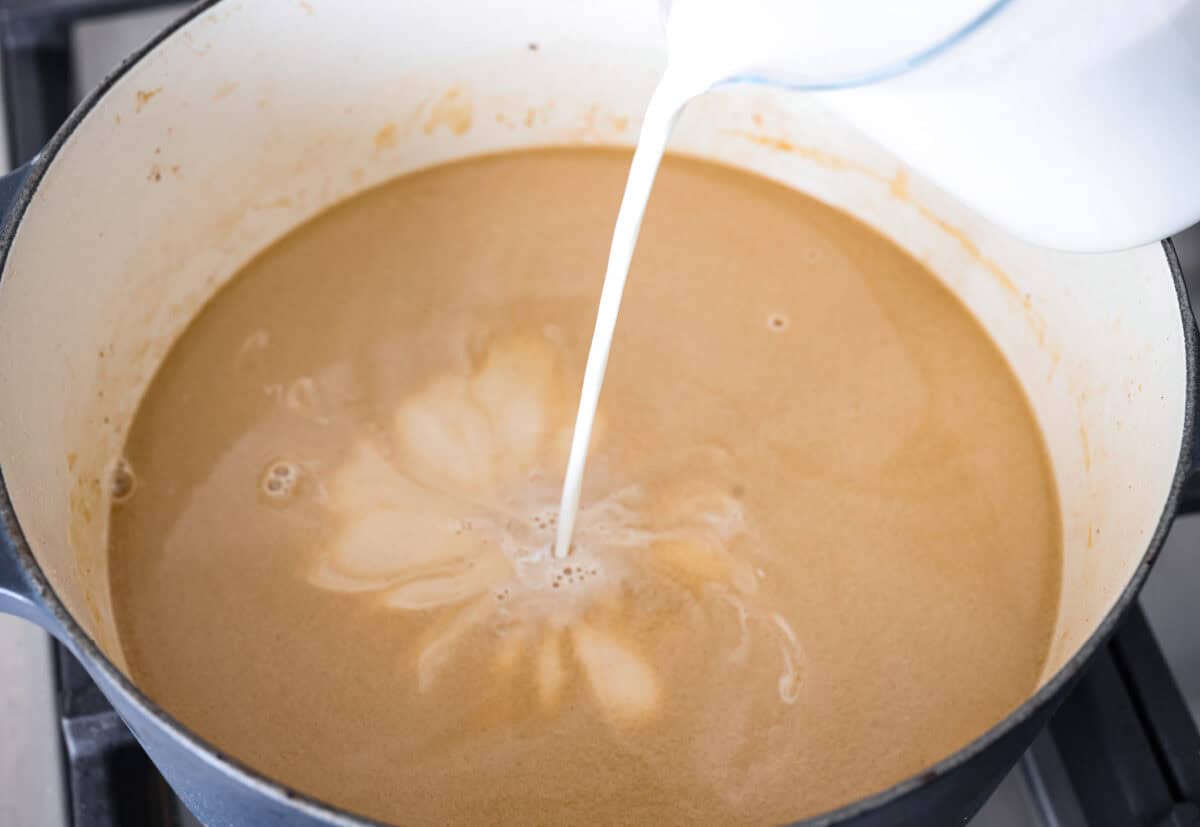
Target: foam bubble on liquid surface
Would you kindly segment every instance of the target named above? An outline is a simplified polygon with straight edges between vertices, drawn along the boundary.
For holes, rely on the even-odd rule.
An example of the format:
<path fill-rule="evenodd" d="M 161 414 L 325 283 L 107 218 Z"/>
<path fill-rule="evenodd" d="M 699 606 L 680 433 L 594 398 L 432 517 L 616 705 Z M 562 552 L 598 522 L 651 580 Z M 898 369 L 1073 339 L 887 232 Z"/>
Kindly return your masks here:
<path fill-rule="evenodd" d="M 260 479 L 260 489 L 264 495 L 273 500 L 285 500 L 293 494 L 301 478 L 301 467 L 296 463 L 285 460 L 278 460 L 268 465 Z"/>
<path fill-rule="evenodd" d="M 111 501 L 114 505 L 120 505 L 129 501 L 135 494 L 138 484 L 137 476 L 127 458 L 121 457 L 112 463 L 109 473 L 109 482 Z"/>
<path fill-rule="evenodd" d="M 328 478 L 326 506 L 339 522 L 339 530 L 310 569 L 309 580 L 320 588 L 359 595 L 390 611 L 438 612 L 439 620 L 416 655 L 417 688 L 431 692 L 459 656 L 469 655 L 471 636 L 486 628 L 494 638 L 493 671 L 498 679 L 532 678 L 542 708 L 553 710 L 577 674 L 594 702 L 614 724 L 631 725 L 655 713 L 666 690 L 644 642 L 620 632 L 638 606 L 629 602 L 630 585 L 656 578 L 698 600 L 717 593 L 742 602 L 740 613 L 719 602 L 725 620 L 752 638 L 783 634 L 754 600 L 760 581 L 752 561 L 732 552 L 737 542 L 753 545 L 753 534 L 743 505 L 720 479 L 626 485 L 584 502 L 578 514 L 572 553 L 565 560 L 554 556 L 558 490 L 551 475 L 564 459 L 561 434 L 570 424 L 569 389 L 560 345 L 542 333 L 495 337 L 467 371 L 436 376 L 399 404 L 389 440 L 361 439 Z M 788 661 L 784 671 L 795 672 L 799 665 Z M 276 479 L 269 468 L 263 484 Z"/>

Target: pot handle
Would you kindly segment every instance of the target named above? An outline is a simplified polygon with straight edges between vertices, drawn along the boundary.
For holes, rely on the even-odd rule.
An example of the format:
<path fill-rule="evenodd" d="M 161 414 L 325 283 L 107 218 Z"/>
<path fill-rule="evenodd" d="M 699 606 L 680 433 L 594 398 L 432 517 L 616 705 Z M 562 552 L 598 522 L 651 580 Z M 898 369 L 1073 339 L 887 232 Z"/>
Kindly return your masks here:
<path fill-rule="evenodd" d="M 36 588 L 19 558 L 20 557 L 7 525 L 3 525 L 0 529 L 0 613 L 9 614 L 32 621 L 44 627 L 48 627 L 48 617 L 43 606 L 36 596 Z M 5 523 L 11 522 L 11 515 L 6 515 Z"/>
<path fill-rule="evenodd" d="M 0 514 L 0 612 L 11 614 L 31 620 L 43 626 L 48 626 L 48 617 L 42 605 L 36 596 L 37 590 L 20 558 L 12 527 L 16 521 L 11 512 Z M 6 224 L 10 219 L 9 213 L 30 173 L 32 166 L 30 162 L 0 178 L 0 223 Z"/>

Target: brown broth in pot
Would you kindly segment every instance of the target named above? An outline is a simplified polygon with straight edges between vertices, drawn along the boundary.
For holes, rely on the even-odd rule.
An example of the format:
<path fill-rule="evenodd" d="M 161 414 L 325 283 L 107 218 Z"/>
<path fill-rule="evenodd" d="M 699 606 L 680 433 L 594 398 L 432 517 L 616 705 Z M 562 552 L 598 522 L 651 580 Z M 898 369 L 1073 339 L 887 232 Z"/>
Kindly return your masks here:
<path fill-rule="evenodd" d="M 373 818 L 407 824 L 776 823 L 808 816 L 880 790 L 926 767 L 985 731 L 1026 698 L 1038 681 L 1056 619 L 1062 555 L 1056 490 L 1041 435 L 1019 384 L 987 333 L 924 266 L 862 223 L 792 190 L 723 166 L 668 156 L 656 182 L 616 333 L 572 555 L 552 559 L 555 511 L 612 223 L 630 157 L 621 151 L 560 149 L 487 156 L 407 175 L 334 207 L 265 251 L 211 301 L 173 348 L 141 404 L 124 457 L 137 482 L 112 512 L 109 567 L 120 638 L 133 678 L 174 716 L 224 751 L 303 792 Z"/>

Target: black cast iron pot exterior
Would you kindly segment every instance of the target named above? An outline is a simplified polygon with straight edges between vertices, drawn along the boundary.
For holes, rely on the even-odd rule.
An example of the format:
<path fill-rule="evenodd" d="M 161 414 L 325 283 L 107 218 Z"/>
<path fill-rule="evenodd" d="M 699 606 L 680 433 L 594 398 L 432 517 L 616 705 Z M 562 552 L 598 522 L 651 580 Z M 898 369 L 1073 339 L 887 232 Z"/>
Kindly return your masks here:
<path fill-rule="evenodd" d="M 190 732 L 124 677 L 65 609 L 34 558 L 14 513 L 0 468 L 0 611 L 26 618 L 45 628 L 79 659 L 181 799 L 207 827 L 304 827 L 378 824 L 309 798 L 262 776 Z M 1181 501 L 1181 493 L 1199 465 L 1191 455 L 1195 406 L 1197 356 L 1195 326 L 1175 252 L 1169 241 L 1162 244 L 1175 282 L 1187 348 L 1187 401 L 1181 452 L 1172 488 L 1142 561 L 1114 606 L 1082 648 L 1057 675 L 1013 713 L 963 749 L 925 771 L 885 791 L 826 814 L 798 823 L 797 827 L 919 827 L 966 824 L 1034 740 L 1134 600 L 1160 550 Z M 62 145 L 113 82 L 182 24 L 222 1 L 201 2 L 142 49 L 79 106 L 38 159 L 0 181 L 0 209 L 6 215 L 0 241 L 0 274 L 22 215 Z M 1196 498 L 1184 494 L 1182 504 L 1190 510 Z M 19 393 L 20 389 L 6 388 L 0 392 Z"/>

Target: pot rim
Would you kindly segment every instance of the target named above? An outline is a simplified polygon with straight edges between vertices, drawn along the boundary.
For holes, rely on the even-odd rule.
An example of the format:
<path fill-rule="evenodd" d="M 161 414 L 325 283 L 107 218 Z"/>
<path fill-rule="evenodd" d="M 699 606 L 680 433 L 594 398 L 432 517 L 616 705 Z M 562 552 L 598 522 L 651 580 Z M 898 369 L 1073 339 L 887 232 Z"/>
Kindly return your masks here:
<path fill-rule="evenodd" d="M 1175 473 L 1163 509 L 1143 557 L 1114 604 L 1074 655 L 1043 685 L 1003 719 L 958 750 L 924 770 L 885 789 L 832 810 L 794 823 L 793 827 L 832 827 L 889 805 L 952 772 L 992 746 L 1047 705 L 1077 675 L 1114 630 L 1121 616 L 1135 599 L 1163 545 L 1176 514 L 1181 489 L 1190 471 L 1197 388 L 1197 333 L 1180 265 L 1172 242 L 1167 238 L 1161 243 L 1175 287 L 1182 321 L 1186 368 L 1184 421 Z M 149 716 L 157 720 L 175 742 L 241 783 L 287 807 L 298 808 L 310 816 L 343 827 L 383 827 L 387 825 L 310 796 L 274 780 L 215 747 L 164 710 L 109 660 L 92 638 L 69 613 L 46 578 L 18 522 L 2 472 L 0 468 L 0 529 L 11 543 L 18 566 L 33 587 L 34 595 L 61 629 L 70 648 Z M 83 99 L 43 149 L 29 164 L 30 171 L 13 201 L 0 232 L 0 275 L 2 279 L 12 244 L 23 217 L 49 167 L 79 125 L 121 77 L 175 33 L 197 17 L 228 0 L 199 0 L 124 60 L 103 82 Z"/>

